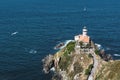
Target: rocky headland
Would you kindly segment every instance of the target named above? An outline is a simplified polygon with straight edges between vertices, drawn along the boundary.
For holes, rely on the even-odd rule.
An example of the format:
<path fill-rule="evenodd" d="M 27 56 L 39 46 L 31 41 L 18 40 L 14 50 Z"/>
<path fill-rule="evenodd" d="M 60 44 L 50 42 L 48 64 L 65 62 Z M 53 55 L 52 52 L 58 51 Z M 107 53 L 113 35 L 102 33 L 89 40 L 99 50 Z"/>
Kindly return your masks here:
<path fill-rule="evenodd" d="M 43 62 L 43 70 L 45 73 L 49 73 L 50 71 L 54 71 L 54 76 L 53 74 L 52 80 L 119 80 L 120 78 L 119 74 L 120 72 L 120 61 L 118 60 L 113 60 L 111 56 L 106 54 L 105 54 L 104 50 L 100 49 L 98 45 L 97 45 L 91 40 L 90 39 L 89 43 L 84 42 L 84 41 L 75 40 L 66 44 L 66 46 L 61 49 L 53 55 L 51 55 L 51 54 L 47 56 L 42 60 Z"/>

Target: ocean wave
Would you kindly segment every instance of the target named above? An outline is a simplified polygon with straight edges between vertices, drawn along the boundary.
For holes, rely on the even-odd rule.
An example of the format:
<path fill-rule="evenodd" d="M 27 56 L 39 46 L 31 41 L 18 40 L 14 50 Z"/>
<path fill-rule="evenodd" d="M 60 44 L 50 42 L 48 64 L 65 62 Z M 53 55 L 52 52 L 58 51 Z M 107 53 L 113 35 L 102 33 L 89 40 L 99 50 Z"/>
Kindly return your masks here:
<path fill-rule="evenodd" d="M 74 40 L 67 40 L 63 42 L 58 41 L 60 42 L 56 45 L 60 45 L 58 44 L 63 43 L 65 44 L 59 48 L 55 48 L 57 47 L 55 45 L 54 50 L 61 49 L 62 49 L 67 46 L 68 43 L 70 42 L 74 42 Z"/>
<path fill-rule="evenodd" d="M 120 54 L 114 54 L 114 56 L 120 57 Z"/>
<path fill-rule="evenodd" d="M 99 50 L 104 49 L 101 44 L 95 43 L 95 44 L 98 48 Z"/>
<path fill-rule="evenodd" d="M 95 45 L 99 48 L 97 49 L 106 51 L 113 50 L 109 47 L 105 47 L 104 45 L 104 48 L 101 44 L 95 43 Z"/>
<path fill-rule="evenodd" d="M 73 42 L 75 41 L 73 40 L 66 40 L 64 43 L 66 44 L 59 49 L 62 49 L 67 46 L 68 43 Z"/>
<path fill-rule="evenodd" d="M 16 32 L 11 33 L 11 36 L 18 34 L 17 30 Z"/>
<path fill-rule="evenodd" d="M 25 48 L 25 52 L 32 54 L 36 54 L 37 52 L 37 50 L 28 48 Z"/>
<path fill-rule="evenodd" d="M 32 49 L 28 52 L 31 54 L 36 54 L 38 52 L 36 50 Z"/>

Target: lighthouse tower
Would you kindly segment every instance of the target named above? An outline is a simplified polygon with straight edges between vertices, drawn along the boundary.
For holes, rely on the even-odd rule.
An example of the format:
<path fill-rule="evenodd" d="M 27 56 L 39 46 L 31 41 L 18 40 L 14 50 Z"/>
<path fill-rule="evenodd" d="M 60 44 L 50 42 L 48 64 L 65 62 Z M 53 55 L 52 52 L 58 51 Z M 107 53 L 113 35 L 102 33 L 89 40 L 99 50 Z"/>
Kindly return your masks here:
<path fill-rule="evenodd" d="M 83 36 L 87 36 L 87 31 L 86 26 L 84 26 L 83 31 Z"/>

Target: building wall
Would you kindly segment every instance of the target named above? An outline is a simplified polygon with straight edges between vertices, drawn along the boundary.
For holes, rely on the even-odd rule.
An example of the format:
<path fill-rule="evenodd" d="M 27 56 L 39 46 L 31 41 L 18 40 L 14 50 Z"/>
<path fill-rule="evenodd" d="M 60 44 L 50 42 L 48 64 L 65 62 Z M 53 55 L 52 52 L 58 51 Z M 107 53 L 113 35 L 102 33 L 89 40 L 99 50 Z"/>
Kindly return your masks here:
<path fill-rule="evenodd" d="M 76 41 L 80 40 L 79 39 L 79 35 L 77 36 L 75 36 L 74 39 Z"/>

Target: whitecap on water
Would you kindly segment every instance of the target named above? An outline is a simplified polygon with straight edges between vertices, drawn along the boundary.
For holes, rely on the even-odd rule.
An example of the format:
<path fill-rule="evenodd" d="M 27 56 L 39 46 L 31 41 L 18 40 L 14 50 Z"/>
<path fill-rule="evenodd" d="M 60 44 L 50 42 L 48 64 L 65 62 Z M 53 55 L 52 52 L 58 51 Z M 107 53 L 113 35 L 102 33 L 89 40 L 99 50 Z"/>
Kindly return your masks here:
<path fill-rule="evenodd" d="M 25 52 L 32 54 L 36 54 L 37 52 L 37 50 L 35 49 L 28 48 L 24 48 L 25 50 Z"/>
<path fill-rule="evenodd" d="M 11 36 L 15 35 L 19 32 L 16 31 L 16 32 L 11 33 Z"/>
<path fill-rule="evenodd" d="M 32 49 L 28 52 L 31 54 L 36 54 L 38 52 L 36 50 Z"/>
<path fill-rule="evenodd" d="M 119 56 L 120 58 L 120 54 L 114 54 L 114 56 Z"/>

